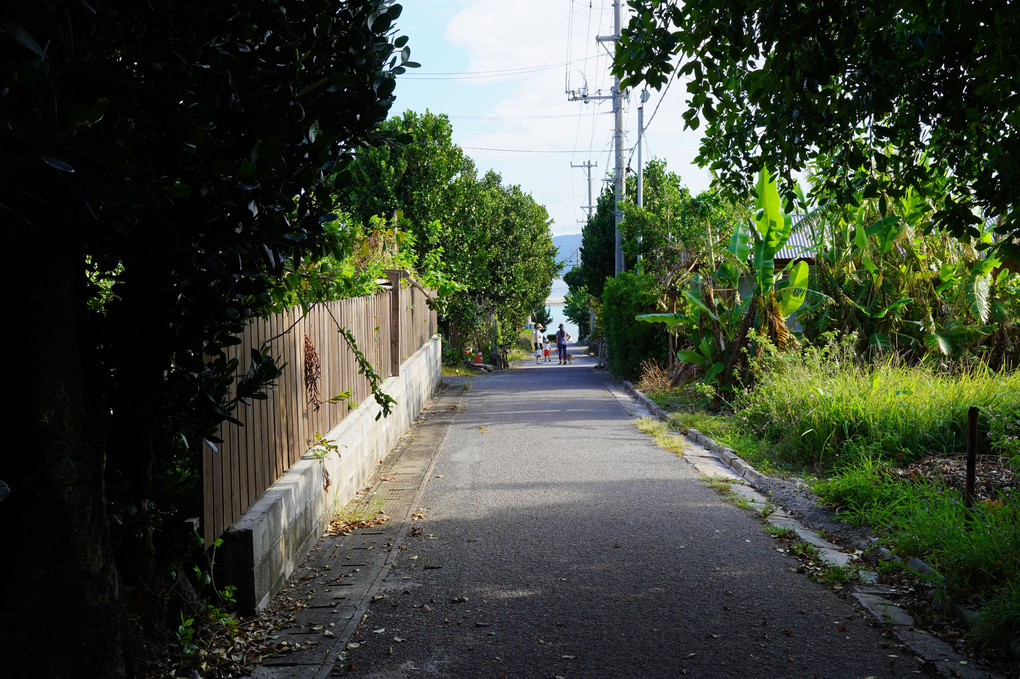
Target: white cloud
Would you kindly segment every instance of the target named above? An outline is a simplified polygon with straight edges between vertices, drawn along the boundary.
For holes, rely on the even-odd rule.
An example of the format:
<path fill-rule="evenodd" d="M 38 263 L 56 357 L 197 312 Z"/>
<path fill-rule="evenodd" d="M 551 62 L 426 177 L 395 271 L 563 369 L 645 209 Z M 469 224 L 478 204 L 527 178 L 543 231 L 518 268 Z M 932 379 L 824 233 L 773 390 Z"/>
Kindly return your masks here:
<path fill-rule="evenodd" d="M 566 47 L 566 14 L 562 7 L 552 6 L 545 0 L 479 0 L 468 5 L 453 17 L 447 27 L 446 37 L 449 42 L 468 49 L 471 71 L 492 71 L 527 68 L 565 61 Z"/>
<path fill-rule="evenodd" d="M 611 145 L 613 121 L 610 102 L 584 104 L 569 101 L 565 92 L 569 73 L 569 88 L 579 88 L 587 84 L 589 94 L 608 93 L 612 83 L 607 49 L 594 38 L 612 32 L 612 5 L 605 0 L 589 9 L 589 3 L 574 0 L 552 3 L 545 0 L 407 0 L 404 12 L 420 17 L 428 10 L 428 19 L 418 18 L 427 33 L 416 33 L 412 24 L 406 31 L 423 45 L 423 74 L 429 71 L 428 55 L 436 62 L 458 61 L 471 73 L 501 72 L 490 77 L 424 81 L 401 104 L 419 110 L 429 109 L 450 114 L 454 125 L 454 139 L 476 162 L 481 172 L 493 167 L 507 183 L 518 184 L 549 209 L 556 234 L 577 233 L 587 200 L 587 179 L 583 170 L 570 167 L 590 160 L 597 163 L 593 189 L 596 194 L 602 190 L 601 180 L 612 167 Z M 674 83 L 648 131 L 644 158 L 661 157 L 695 191 L 708 187 L 707 173 L 689 165 L 696 152 L 698 134 L 682 131 L 683 84 Z M 636 139 L 637 94 L 633 94 L 625 110 L 627 157 Z M 573 153 L 511 153 L 479 150 L 484 148 L 529 151 L 577 150 Z M 645 109 L 647 121 L 660 97 L 654 92 Z M 554 63 L 554 68 L 526 71 Z"/>

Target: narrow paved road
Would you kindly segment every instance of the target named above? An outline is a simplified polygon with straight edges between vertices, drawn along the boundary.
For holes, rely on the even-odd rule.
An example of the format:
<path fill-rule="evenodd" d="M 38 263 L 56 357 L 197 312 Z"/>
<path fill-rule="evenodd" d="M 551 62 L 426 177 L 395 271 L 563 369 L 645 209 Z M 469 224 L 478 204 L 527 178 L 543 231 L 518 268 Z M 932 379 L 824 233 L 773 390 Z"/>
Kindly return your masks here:
<path fill-rule="evenodd" d="M 510 371 L 471 381 L 422 500 L 424 517 L 399 545 L 395 563 L 333 674 L 359 677 L 564 678 L 589 677 L 805 677 L 852 678 L 917 676 L 918 661 L 884 636 L 883 629 L 833 592 L 792 571 L 798 563 L 780 552 L 754 515 L 719 498 L 682 459 L 658 448 L 633 425 L 633 416 L 585 358 L 571 366 L 525 363 Z"/>

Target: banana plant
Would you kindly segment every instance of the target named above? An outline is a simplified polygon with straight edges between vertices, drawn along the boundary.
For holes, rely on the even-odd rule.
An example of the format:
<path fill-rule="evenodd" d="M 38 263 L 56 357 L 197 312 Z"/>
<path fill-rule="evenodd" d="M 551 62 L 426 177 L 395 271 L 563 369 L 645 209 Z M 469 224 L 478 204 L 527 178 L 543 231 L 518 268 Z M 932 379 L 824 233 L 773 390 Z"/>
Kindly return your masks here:
<path fill-rule="evenodd" d="M 774 260 L 776 253 L 786 245 L 792 231 L 792 219 L 782 206 L 774 178 L 764 166 L 759 173 L 756 189 L 756 206 L 758 210 L 755 219 L 755 238 L 752 250 L 751 273 L 756 283 L 755 297 L 752 312 L 758 316 L 759 327 L 766 329 L 770 339 L 782 350 L 790 343 L 791 335 L 785 320 L 803 305 L 807 297 L 808 265 L 804 260 L 789 263 L 783 270 L 776 272 Z M 749 329 L 754 322 L 753 318 L 744 325 Z"/>
<path fill-rule="evenodd" d="M 808 265 L 803 259 L 776 272 L 775 255 L 789 240 L 792 227 L 791 217 L 783 210 L 774 177 L 763 167 L 757 178 L 755 202 L 757 209 L 753 223 L 740 223 L 734 232 L 728 250 L 730 258 L 719 265 L 711 279 L 695 278 L 690 289 L 682 293 L 687 305 L 686 311 L 670 314 L 643 314 L 636 319 L 647 322 L 662 322 L 672 327 L 684 325 L 691 337 L 693 348 L 679 351 L 676 357 L 681 361 L 697 365 L 705 371 L 705 381 L 710 384 L 718 382 L 721 388 L 729 389 L 734 382 L 734 370 L 751 327 L 757 323 L 781 349 L 789 344 L 791 335 L 785 320 L 804 304 L 808 293 Z M 751 297 L 741 299 L 738 285 L 743 277 L 753 282 Z"/>

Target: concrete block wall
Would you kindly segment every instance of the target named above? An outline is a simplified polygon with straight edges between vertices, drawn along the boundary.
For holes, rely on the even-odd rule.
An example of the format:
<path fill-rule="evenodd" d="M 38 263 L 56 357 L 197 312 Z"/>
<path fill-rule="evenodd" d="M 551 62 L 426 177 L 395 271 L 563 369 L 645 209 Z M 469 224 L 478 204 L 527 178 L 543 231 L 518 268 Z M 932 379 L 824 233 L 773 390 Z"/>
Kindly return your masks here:
<path fill-rule="evenodd" d="M 326 530 L 336 510 L 355 498 L 357 491 L 370 484 L 382 460 L 416 419 L 441 382 L 442 341 L 436 336 L 400 365 L 399 375 L 386 379 L 381 389 L 397 401 L 389 416 L 376 418 L 382 409 L 370 396 L 323 437 L 339 446 L 339 455 L 331 453 L 320 460 L 309 452 L 268 490 L 225 534 L 217 559 L 221 572 L 220 581 L 237 586 L 237 601 L 245 611 L 260 611 L 283 586 L 287 579 Z"/>

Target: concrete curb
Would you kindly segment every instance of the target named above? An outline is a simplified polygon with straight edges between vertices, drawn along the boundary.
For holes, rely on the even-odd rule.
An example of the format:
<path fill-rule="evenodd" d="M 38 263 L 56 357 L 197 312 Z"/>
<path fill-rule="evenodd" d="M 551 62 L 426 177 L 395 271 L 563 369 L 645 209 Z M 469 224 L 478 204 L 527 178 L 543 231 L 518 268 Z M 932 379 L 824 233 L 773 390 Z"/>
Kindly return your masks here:
<path fill-rule="evenodd" d="M 896 638 L 932 667 L 940 677 L 947 679 L 1003 679 L 1001 674 L 970 666 L 965 657 L 956 652 L 951 645 L 931 635 L 916 629 L 911 615 L 892 600 L 884 596 L 890 590 L 865 583 L 850 591 L 850 595 L 877 620 L 889 626 Z M 687 440 L 711 452 L 721 464 L 758 490 L 768 478 L 756 470 L 733 451 L 693 428 L 684 435 Z M 620 380 L 625 389 L 657 418 L 665 422 L 669 420 L 669 414 L 627 380 Z M 903 563 L 901 559 L 887 549 L 881 548 L 872 550 L 865 544 L 863 551 L 866 557 L 870 554 L 872 563 L 881 560 L 892 560 Z M 796 520 L 783 518 L 782 525 L 791 521 L 796 525 L 795 530 L 801 538 L 813 543 L 812 535 L 823 544 L 830 545 L 813 531 Z M 910 570 L 923 575 L 936 576 L 936 572 L 920 559 L 912 558 L 904 564 Z M 967 616 L 955 604 L 953 608 L 955 616 L 966 620 Z M 840 549 L 831 544 L 832 549 Z"/>
<path fill-rule="evenodd" d="M 381 418 L 381 407 L 369 396 L 323 437 L 338 446 L 339 454 L 319 458 L 309 451 L 268 488 L 226 532 L 219 560 L 227 582 L 236 586 L 238 602 L 244 611 L 261 611 L 282 587 L 328 527 L 335 507 L 345 505 L 373 478 L 381 461 L 416 419 L 441 382 L 442 343 L 440 336 L 434 336 L 401 364 L 400 374 L 386 379 L 380 388 L 397 401 L 389 417 Z"/>

